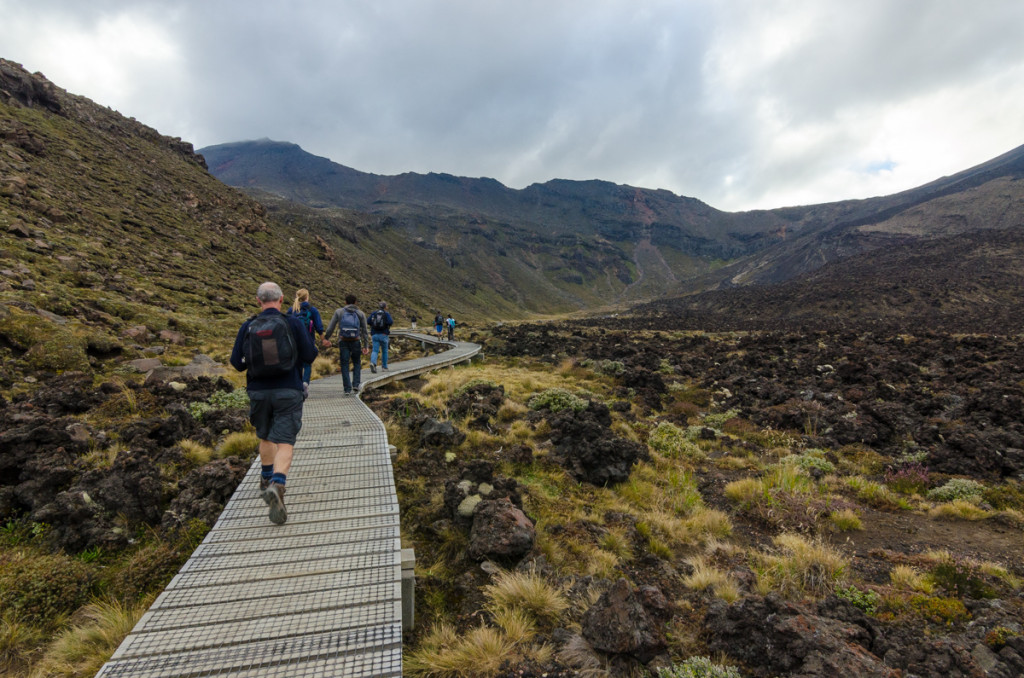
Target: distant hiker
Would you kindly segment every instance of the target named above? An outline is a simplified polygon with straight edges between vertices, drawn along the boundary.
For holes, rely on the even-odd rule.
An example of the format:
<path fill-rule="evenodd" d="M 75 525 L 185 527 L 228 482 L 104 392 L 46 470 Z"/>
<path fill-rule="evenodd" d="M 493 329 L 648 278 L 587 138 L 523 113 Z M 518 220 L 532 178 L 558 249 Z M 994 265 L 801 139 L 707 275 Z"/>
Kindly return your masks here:
<path fill-rule="evenodd" d="M 379 351 L 381 358 L 381 366 L 384 371 L 388 370 L 389 335 L 393 320 L 387 310 L 387 303 L 382 301 L 378 309 L 371 313 L 367 320 L 371 335 L 372 349 L 370 357 L 370 366 L 371 372 L 376 373 L 377 356 Z"/>
<path fill-rule="evenodd" d="M 438 339 L 441 339 L 444 325 L 444 319 L 441 313 L 439 312 L 435 315 L 434 324 L 434 328 Z"/>
<path fill-rule="evenodd" d="M 320 311 L 310 303 L 308 290 L 303 288 L 296 291 L 292 306 L 287 314 L 300 318 L 299 319 L 316 345 L 316 336 L 322 337 L 324 332 Z M 304 394 L 308 394 L 308 388 L 311 378 L 312 363 L 304 363 L 302 369 L 302 378 Z"/>
<path fill-rule="evenodd" d="M 410 315 L 411 329 L 416 331 L 417 327 L 417 322 L 418 318 L 416 314 L 414 313 Z"/>
<path fill-rule="evenodd" d="M 309 334 L 298 318 L 281 314 L 282 290 L 275 282 L 265 282 L 256 290 L 261 312 L 245 321 L 237 334 L 230 358 L 231 365 L 240 371 L 246 371 L 247 390 L 250 401 L 250 420 L 260 441 L 259 451 L 262 467 L 259 485 L 262 497 L 269 506 L 269 519 L 276 524 L 283 524 L 287 518 L 283 497 L 296 439 L 302 423 L 303 399 L 302 365 L 313 361 L 319 353 Z"/>
<path fill-rule="evenodd" d="M 339 308 L 335 311 L 324 335 L 323 344 L 328 346 L 335 327 L 338 327 L 340 360 L 344 391 L 347 396 L 360 390 L 361 376 L 361 354 L 369 353 L 369 339 L 365 314 L 356 305 L 356 296 L 349 293 L 346 297 L 346 306 Z M 351 361 L 352 374 L 350 379 L 349 366 Z"/>
<path fill-rule="evenodd" d="M 448 340 L 450 341 L 454 341 L 454 335 L 455 321 L 450 313 L 445 322 L 447 328 Z"/>

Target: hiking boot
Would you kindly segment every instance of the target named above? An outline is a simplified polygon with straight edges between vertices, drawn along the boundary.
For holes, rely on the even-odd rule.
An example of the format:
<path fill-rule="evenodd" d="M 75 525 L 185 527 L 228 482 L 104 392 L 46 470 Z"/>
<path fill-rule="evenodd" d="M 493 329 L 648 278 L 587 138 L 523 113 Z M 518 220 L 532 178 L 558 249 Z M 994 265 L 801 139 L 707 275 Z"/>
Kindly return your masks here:
<path fill-rule="evenodd" d="M 270 478 L 265 478 L 261 476 L 259 482 L 259 489 L 261 493 L 266 490 L 270 483 Z"/>
<path fill-rule="evenodd" d="M 377 369 L 375 364 L 374 363 L 370 363 L 369 367 L 370 367 L 371 372 L 375 374 L 377 373 Z"/>
<path fill-rule="evenodd" d="M 269 507 L 269 518 L 271 522 L 279 525 L 285 523 L 287 519 L 287 515 L 283 499 L 286 487 L 279 483 L 271 482 L 263 492 L 262 497 Z"/>
<path fill-rule="evenodd" d="M 389 368 L 386 366 L 385 366 L 381 368 L 383 369 L 381 370 L 385 371 L 389 371 Z"/>

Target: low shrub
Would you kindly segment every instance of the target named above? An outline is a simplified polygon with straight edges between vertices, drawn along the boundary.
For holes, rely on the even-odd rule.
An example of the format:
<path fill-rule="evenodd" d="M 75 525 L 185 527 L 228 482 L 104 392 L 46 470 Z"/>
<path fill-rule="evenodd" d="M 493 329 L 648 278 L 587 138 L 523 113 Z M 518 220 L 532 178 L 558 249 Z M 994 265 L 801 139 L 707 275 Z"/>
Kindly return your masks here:
<path fill-rule="evenodd" d="M 585 400 L 562 388 L 552 388 L 546 390 L 528 400 L 528 407 L 534 410 L 549 409 L 553 414 L 567 408 L 575 412 L 580 412 L 587 408 L 589 403 Z"/>
<path fill-rule="evenodd" d="M 24 622 L 42 625 L 52 623 L 63 615 L 70 614 L 88 601 L 94 585 L 93 569 L 81 561 L 62 554 L 31 554 L 18 553 L 0 562 L 0 609 L 16 614 Z"/>
<path fill-rule="evenodd" d="M 933 582 L 954 597 L 986 598 L 995 598 L 995 591 L 980 577 L 976 568 L 969 563 L 952 559 L 948 559 L 937 563 L 930 572 L 930 577 Z"/>
<path fill-rule="evenodd" d="M 695 444 L 687 439 L 686 431 L 669 422 L 660 422 L 648 437 L 648 445 L 654 450 L 671 459 L 687 458 L 696 460 L 706 458 L 705 453 Z"/>
<path fill-rule="evenodd" d="M 681 663 L 673 665 L 669 668 L 658 668 L 658 678 L 742 678 L 738 668 L 714 663 L 707 656 L 695 656 L 687 659 Z"/>
<path fill-rule="evenodd" d="M 986 488 L 983 484 L 973 480 L 962 478 L 953 478 L 946 482 L 943 486 L 930 490 L 927 494 L 927 498 L 933 501 L 942 502 L 950 502 L 958 499 L 971 501 L 980 499 Z"/>
<path fill-rule="evenodd" d="M 244 388 L 239 388 L 232 391 L 216 391 L 209 396 L 206 401 L 198 401 L 187 404 L 187 409 L 194 419 L 200 420 L 209 411 L 224 409 L 247 409 L 249 405 L 248 394 Z"/>
<path fill-rule="evenodd" d="M 861 590 L 854 586 L 843 588 L 838 586 L 835 591 L 836 596 L 849 602 L 867 614 L 873 614 L 877 609 L 880 601 L 880 597 L 876 592 L 869 590 Z"/>
<path fill-rule="evenodd" d="M 895 468 L 891 467 L 886 470 L 884 482 L 889 487 L 895 491 L 907 495 L 924 493 L 927 489 L 929 484 L 929 473 L 927 468 L 919 463 L 909 463 Z"/>

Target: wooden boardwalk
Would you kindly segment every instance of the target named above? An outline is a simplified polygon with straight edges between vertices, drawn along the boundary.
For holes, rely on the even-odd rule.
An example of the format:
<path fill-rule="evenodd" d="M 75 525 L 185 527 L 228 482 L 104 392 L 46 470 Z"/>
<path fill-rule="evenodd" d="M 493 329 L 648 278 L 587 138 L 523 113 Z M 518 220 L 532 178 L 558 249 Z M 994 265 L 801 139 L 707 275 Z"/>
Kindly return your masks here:
<path fill-rule="evenodd" d="M 287 486 L 288 522 L 279 526 L 270 523 L 258 489 L 260 466 L 258 457 L 205 539 L 99 672 L 101 677 L 165 678 L 195 676 L 282 678 L 402 676 L 402 572 L 399 511 L 385 429 L 381 421 L 358 398 L 344 397 L 340 374 L 312 382 Z M 364 389 L 469 360 L 481 350 L 477 344 L 454 342 L 446 352 L 397 363 L 373 375 L 364 359 L 362 373 Z M 392 334 L 437 344 L 428 336 L 394 330 Z"/>

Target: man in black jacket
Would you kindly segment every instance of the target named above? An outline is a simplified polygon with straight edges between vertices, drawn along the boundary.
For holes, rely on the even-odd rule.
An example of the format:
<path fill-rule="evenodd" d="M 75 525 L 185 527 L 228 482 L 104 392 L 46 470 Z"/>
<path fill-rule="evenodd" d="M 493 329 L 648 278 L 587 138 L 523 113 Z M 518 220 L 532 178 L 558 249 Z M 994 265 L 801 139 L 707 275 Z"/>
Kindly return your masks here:
<path fill-rule="evenodd" d="M 275 282 L 265 282 L 258 287 L 257 296 L 262 312 L 243 323 L 236 338 L 229 363 L 238 370 L 247 372 L 247 390 L 250 401 L 250 419 L 260 440 L 259 449 L 262 468 L 260 486 L 262 497 L 269 506 L 269 519 L 276 524 L 282 524 L 288 519 L 283 500 L 287 474 L 291 464 L 295 442 L 302 423 L 303 398 L 302 365 L 316 359 L 318 351 L 298 317 L 281 314 L 282 290 Z"/>

